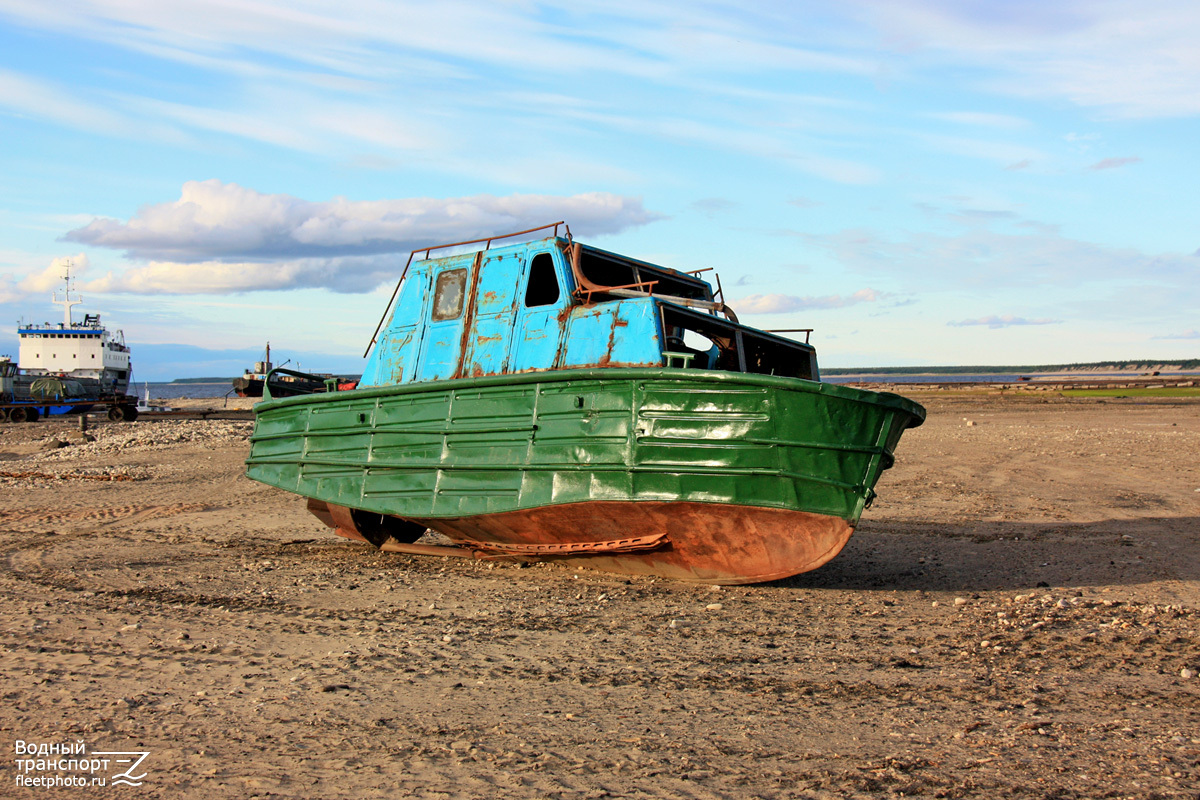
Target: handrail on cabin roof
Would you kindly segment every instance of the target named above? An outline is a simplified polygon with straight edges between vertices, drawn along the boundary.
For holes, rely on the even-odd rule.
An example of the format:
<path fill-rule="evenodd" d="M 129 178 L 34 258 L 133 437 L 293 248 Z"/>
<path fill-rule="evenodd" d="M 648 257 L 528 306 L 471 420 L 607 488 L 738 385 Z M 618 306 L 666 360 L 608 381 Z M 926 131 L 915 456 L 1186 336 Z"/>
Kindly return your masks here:
<path fill-rule="evenodd" d="M 557 229 L 559 225 L 565 225 L 567 238 L 571 239 L 569 227 L 561 220 L 556 222 L 521 231 L 495 236 L 422 248 L 418 248 L 411 253 L 410 257 L 418 252 L 424 252 L 427 260 L 432 250 L 441 249 L 485 242 L 485 250 L 489 249 L 492 241 L 514 237 L 550 228 L 554 228 L 554 236 L 557 236 Z"/>
<path fill-rule="evenodd" d="M 484 250 L 490 249 L 490 244 L 494 241 L 522 235 L 550 228 L 554 229 L 553 235 L 557 237 L 558 226 L 563 225 L 566 230 L 567 240 L 573 240 L 568 226 L 563 220 L 556 222 L 529 229 L 502 235 L 414 249 L 410 254 L 399 280 L 374 332 L 363 357 L 368 355 L 372 346 L 376 343 L 378 334 L 384 323 L 410 267 L 414 256 L 419 252 L 425 252 L 425 260 L 429 259 L 430 252 L 434 250 L 486 242 Z"/>

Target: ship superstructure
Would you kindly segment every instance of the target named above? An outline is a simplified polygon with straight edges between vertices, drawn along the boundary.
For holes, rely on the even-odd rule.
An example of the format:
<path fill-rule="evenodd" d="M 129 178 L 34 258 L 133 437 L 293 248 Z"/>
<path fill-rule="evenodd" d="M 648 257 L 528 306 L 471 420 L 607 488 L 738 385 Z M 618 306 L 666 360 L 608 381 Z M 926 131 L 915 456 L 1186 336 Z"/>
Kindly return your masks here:
<path fill-rule="evenodd" d="M 109 332 L 101 323 L 100 314 L 85 314 L 82 322 L 73 322 L 72 307 L 83 302 L 83 298 L 73 292 L 69 264 L 64 275 L 65 284 L 61 299 L 57 291 L 52 296 L 52 302 L 65 308 L 62 323 L 18 323 L 19 365 L 24 374 L 64 377 L 97 381 L 105 392 L 126 393 L 131 379 L 132 367 L 130 350 L 121 331 Z"/>

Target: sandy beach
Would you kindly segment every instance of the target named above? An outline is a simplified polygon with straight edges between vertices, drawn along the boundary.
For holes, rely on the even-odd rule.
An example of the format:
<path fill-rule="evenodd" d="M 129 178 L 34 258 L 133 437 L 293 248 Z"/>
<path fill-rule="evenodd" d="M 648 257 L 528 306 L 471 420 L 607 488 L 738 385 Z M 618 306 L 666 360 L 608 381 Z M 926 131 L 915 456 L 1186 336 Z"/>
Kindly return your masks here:
<path fill-rule="evenodd" d="M 330 534 L 294 496 L 248 481 L 242 474 L 252 423 L 231 421 L 92 422 L 85 442 L 75 420 L 0 426 L 1 797 L 293 798 L 879 798 L 1189 798 L 1200 797 L 1200 402 L 1188 399 L 1106 400 L 909 390 L 930 411 L 926 425 L 906 434 L 875 502 L 841 556 L 817 571 L 768 585 L 720 588 L 538 566 L 382 554 Z M 111 785 L 123 766 L 80 772 L 40 766 L 38 746 L 85 747 L 87 754 L 143 752 L 138 788 Z M 105 786 L 22 785 L 26 779 L 70 774 L 107 778 Z"/>

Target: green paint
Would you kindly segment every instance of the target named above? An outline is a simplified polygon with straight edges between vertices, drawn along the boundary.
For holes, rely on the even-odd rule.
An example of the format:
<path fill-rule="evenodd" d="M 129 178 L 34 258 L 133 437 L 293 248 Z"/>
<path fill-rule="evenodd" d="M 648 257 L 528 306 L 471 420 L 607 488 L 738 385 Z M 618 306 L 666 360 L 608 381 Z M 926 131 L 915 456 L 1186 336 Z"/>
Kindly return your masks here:
<path fill-rule="evenodd" d="M 900 396 L 808 381 L 751 374 L 662 368 L 610 368 L 540 372 L 371 388 L 266 401 L 255 406 L 257 421 L 247 465 L 250 478 L 308 497 L 401 517 L 459 517 L 590 501 L 687 501 L 791 509 L 833 515 L 856 523 L 882 471 L 892 465 L 892 453 L 903 431 L 924 421 L 924 408 Z"/>

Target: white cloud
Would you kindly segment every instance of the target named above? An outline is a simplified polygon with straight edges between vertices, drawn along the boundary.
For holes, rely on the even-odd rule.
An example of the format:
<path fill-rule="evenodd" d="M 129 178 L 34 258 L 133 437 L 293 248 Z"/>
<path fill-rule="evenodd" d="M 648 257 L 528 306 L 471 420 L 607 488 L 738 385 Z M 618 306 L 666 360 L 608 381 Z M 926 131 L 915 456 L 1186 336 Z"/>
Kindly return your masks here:
<path fill-rule="evenodd" d="M 6 0 L 0 13 L 32 26 L 53 29 L 182 62 L 242 71 L 266 54 L 275 65 L 283 59 L 320 70 L 370 78 L 398 75 L 425 78 L 455 74 L 455 64 L 469 62 L 541 72 L 548 70 L 585 74 L 601 70 L 642 78 L 684 77 L 703 69 L 717 74 L 755 72 L 765 68 L 871 75 L 877 68 L 874 58 L 829 47 L 821 35 L 799 36 L 792 15 L 756 17 L 737 3 L 690 7 L 642 2 L 546 2 L 535 8 L 523 3 L 483 3 L 455 0 L 433 5 L 415 2 L 362 3 L 338 6 L 265 0 L 230 13 L 224 0 L 191 0 L 185 4 L 132 0 L 116 4 L 99 0 L 59 0 L 52 5 L 34 0 Z M 402 59 L 378 57 L 383 54 L 404 54 Z"/>
<path fill-rule="evenodd" d="M 803 297 L 776 293 L 749 295 L 731 304 L 735 311 L 744 314 L 769 314 L 786 313 L 795 311 L 840 308 L 864 302 L 874 302 L 884 295 L 874 289 L 866 288 L 849 295 L 831 295 L 818 297 L 808 296 Z"/>
<path fill-rule="evenodd" d="M 606 127 L 638 135 L 650 150 L 657 142 L 683 143 L 765 159 L 786 158 L 798 171 L 840 183 L 867 184 L 882 179 L 876 167 L 838 156 L 830 140 L 801 141 L 758 133 L 769 126 L 841 127 L 813 113 L 813 105 L 844 108 L 844 100 L 796 94 L 780 76 L 835 73 L 869 79 L 879 67 L 869 46 L 833 47 L 821 32 L 796 24 L 793 15 L 750 11 L 729 2 L 691 8 L 633 2 L 512 4 L 394 2 L 332 7 L 265 0 L 231 14 L 224 0 L 161 3 L 136 0 L 114 4 L 97 0 L 64 0 L 51 4 L 21 0 L 2 0 L 0 14 L 23 25 L 96 40 L 158 61 L 176 62 L 215 78 L 229 87 L 216 95 L 163 93 L 152 83 L 126 81 L 121 94 L 109 94 L 113 111 L 96 107 L 87 83 L 22 89 L 20 107 L 62 121 L 94 118 L 137 139 L 182 140 L 201 150 L 222 145 L 211 133 L 313 153 L 330 154 L 343 163 L 378 164 L 416 160 L 439 169 L 513 183 L 499 158 L 460 166 L 457 154 L 496 148 L 517 159 L 541 156 L 542 176 L 558 172 L 543 155 L 548 148 Z M 681 99 L 699 94 L 726 105 L 698 109 Z M 568 80 L 567 91 L 543 90 L 554 80 Z M 73 108 L 93 108 L 94 114 L 71 113 Z"/>
<path fill-rule="evenodd" d="M 1193 340 L 1200 340 L 1200 330 L 1191 329 L 1177 334 L 1171 334 L 1153 337 L 1156 339 Z"/>
<path fill-rule="evenodd" d="M 981 318 L 947 322 L 947 325 L 956 327 L 975 326 L 986 326 L 993 329 L 1004 328 L 1015 326 L 1058 324 L 1063 321 L 1048 318 L 1028 319 L 1011 315 L 992 315 Z"/>
<path fill-rule="evenodd" d="M 282 194 L 266 194 L 234 184 L 210 180 L 185 183 L 178 201 L 145 206 L 130 220 L 98 219 L 65 235 L 71 241 L 124 251 L 128 258 L 147 262 L 87 282 L 88 291 L 154 294 L 220 293 L 321 287 L 340 292 L 366 292 L 397 277 L 409 252 L 422 247 L 527 229 L 565 219 L 575 235 L 592 236 L 615 233 L 662 218 L 643 207 L 641 199 L 604 193 L 558 196 L 542 195 L 476 196 L 444 199 L 414 198 L 354 202 L 343 197 L 317 203 Z"/>
<path fill-rule="evenodd" d="M 1096 171 L 1117 168 L 1132 164 L 1140 163 L 1143 160 L 1139 157 L 1134 156 L 1132 157 L 1118 157 L 1106 158 L 1088 167 L 1089 170 Z"/>
<path fill-rule="evenodd" d="M 0 303 L 14 303 L 21 302 L 33 295 L 41 295 L 63 290 L 66 271 L 68 265 L 73 279 L 77 279 L 89 272 L 90 264 L 88 256 L 82 252 L 69 256 L 55 258 L 45 267 L 22 276 L 11 273 L 0 273 Z"/>
<path fill-rule="evenodd" d="M 130 267 L 119 273 L 110 273 L 81 285 L 81 291 L 154 295 L 221 294 L 255 291 L 273 291 L 320 287 L 343 293 L 367 293 L 385 282 L 398 280 L 407 257 L 394 255 L 378 255 L 254 262 L 207 261 L 182 263 L 157 261 Z"/>
<path fill-rule="evenodd" d="M 419 247 L 525 229 L 561 219 L 567 220 L 576 234 L 593 235 L 613 233 L 662 218 L 644 208 L 640 199 L 598 192 L 565 197 L 544 195 L 475 196 L 449 199 L 413 198 L 355 202 L 342 197 L 316 203 L 284 194 L 265 194 L 231 183 L 209 180 L 187 182 L 178 201 L 145 206 L 130 220 L 100 219 L 66 234 L 67 240 L 125 251 L 132 258 L 178 262 L 282 260 L 408 252 Z"/>
<path fill-rule="evenodd" d="M 1158 0 L 1095 3 L 1090 0 L 987 2 L 952 2 L 948 0 L 914 0 L 904 3 L 885 3 L 874 0 L 860 0 L 860 17 L 885 33 L 888 42 L 910 62 L 932 68 L 952 64 L 973 64 L 992 70 L 994 77 L 982 79 L 989 88 L 1014 95 L 1064 98 L 1080 106 L 1106 109 L 1117 117 L 1167 117 L 1200 115 L 1200 49 L 1194 45 L 1200 32 L 1200 6 L 1186 0 Z"/>
<path fill-rule="evenodd" d="M 7 70 L 0 70 L 0 106 L 27 116 L 50 120 L 65 126 L 93 132 L 112 134 L 132 134 L 135 128 L 126 119 L 103 106 L 77 97 L 71 92 L 51 83 Z"/>

